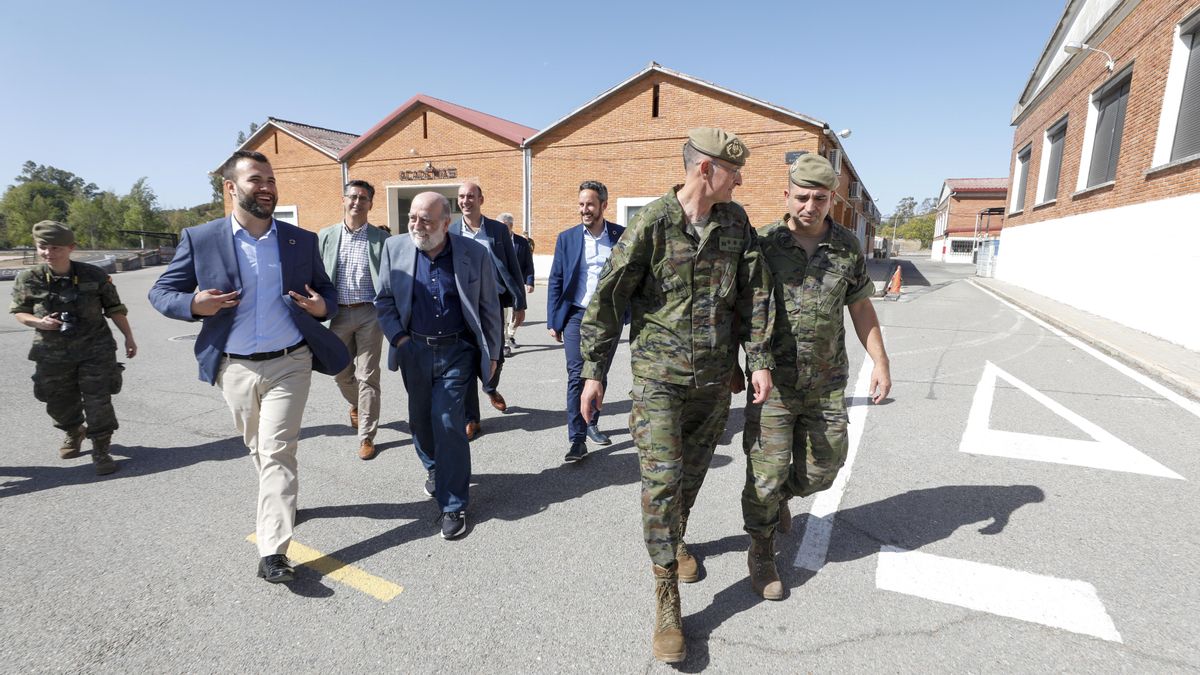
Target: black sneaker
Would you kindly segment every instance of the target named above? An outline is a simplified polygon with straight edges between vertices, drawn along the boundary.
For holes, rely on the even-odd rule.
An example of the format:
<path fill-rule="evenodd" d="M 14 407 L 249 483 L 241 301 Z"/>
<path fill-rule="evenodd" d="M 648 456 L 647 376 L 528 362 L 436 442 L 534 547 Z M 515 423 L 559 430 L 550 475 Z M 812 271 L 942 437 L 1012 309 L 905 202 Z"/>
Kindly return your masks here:
<path fill-rule="evenodd" d="M 587 439 L 596 444 L 604 446 L 610 445 L 612 441 L 608 436 L 603 433 L 594 425 L 588 425 L 586 429 Z"/>
<path fill-rule="evenodd" d="M 587 453 L 586 444 L 580 440 L 576 442 L 572 443 L 571 447 L 564 457 L 564 462 L 575 462 L 581 460 L 586 457 Z"/>
<path fill-rule="evenodd" d="M 448 540 L 453 539 L 463 534 L 466 529 L 466 515 L 465 511 L 458 511 L 456 512 L 444 512 L 441 517 L 441 529 L 442 537 Z"/>
<path fill-rule="evenodd" d="M 427 475 L 427 479 L 424 484 L 424 491 L 427 496 L 431 498 L 435 497 L 435 469 L 429 469 Z"/>

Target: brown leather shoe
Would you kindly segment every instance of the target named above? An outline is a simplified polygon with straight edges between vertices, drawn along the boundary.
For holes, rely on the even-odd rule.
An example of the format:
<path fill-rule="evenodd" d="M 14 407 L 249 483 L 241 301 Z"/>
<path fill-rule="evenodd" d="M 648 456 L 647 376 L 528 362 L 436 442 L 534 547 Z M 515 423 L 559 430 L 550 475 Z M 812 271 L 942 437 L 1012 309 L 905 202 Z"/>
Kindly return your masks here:
<path fill-rule="evenodd" d="M 472 441 L 480 434 L 481 430 L 480 423 L 476 421 L 468 421 L 465 428 L 467 440 Z"/>
<path fill-rule="evenodd" d="M 357 429 L 359 424 L 359 415 L 358 411 L 356 407 L 351 407 L 349 413 L 350 424 L 352 428 Z"/>
<path fill-rule="evenodd" d="M 363 439 L 360 444 L 358 451 L 358 456 L 363 460 L 368 460 L 373 459 L 376 455 L 376 449 L 373 443 L 370 439 Z"/>
<path fill-rule="evenodd" d="M 490 402 L 493 407 L 500 412 L 505 412 L 507 408 L 506 402 L 503 396 L 497 391 L 488 394 L 489 396 Z"/>

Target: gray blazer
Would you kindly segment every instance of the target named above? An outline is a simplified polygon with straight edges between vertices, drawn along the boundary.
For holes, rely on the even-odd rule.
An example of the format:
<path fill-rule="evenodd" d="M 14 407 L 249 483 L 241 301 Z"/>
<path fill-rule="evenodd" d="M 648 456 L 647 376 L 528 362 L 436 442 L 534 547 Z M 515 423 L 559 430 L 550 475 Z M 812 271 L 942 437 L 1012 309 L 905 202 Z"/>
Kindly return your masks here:
<path fill-rule="evenodd" d="M 455 279 L 465 321 L 474 335 L 480 351 L 480 371 L 486 378 L 491 368 L 490 362 L 497 359 L 500 352 L 502 321 L 495 274 L 488 250 L 465 237 L 446 233 L 451 245 Z M 385 242 L 380 265 L 380 286 L 375 303 L 383 332 L 389 344 L 388 368 L 394 372 L 399 366 L 399 356 L 396 346 L 397 341 L 410 333 L 413 287 L 418 250 L 407 233 L 391 237 Z"/>
<path fill-rule="evenodd" d="M 336 284 L 337 274 L 336 269 L 341 236 L 345 228 L 343 222 L 339 222 L 319 230 L 318 237 L 318 245 L 326 273 L 331 281 Z M 367 223 L 368 253 L 372 281 L 377 292 L 379 288 L 379 274 L 381 254 L 384 242 L 391 235 L 380 228 Z"/>

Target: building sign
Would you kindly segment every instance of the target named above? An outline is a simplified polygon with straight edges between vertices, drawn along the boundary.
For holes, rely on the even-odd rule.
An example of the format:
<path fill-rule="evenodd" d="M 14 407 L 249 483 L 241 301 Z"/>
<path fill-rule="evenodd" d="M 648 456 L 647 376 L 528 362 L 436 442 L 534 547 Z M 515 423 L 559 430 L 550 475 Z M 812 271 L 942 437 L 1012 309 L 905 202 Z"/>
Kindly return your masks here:
<path fill-rule="evenodd" d="M 443 169 L 439 168 L 431 168 L 419 170 L 403 170 L 399 172 L 399 179 L 405 181 L 440 179 L 452 179 L 457 177 L 457 169 L 452 167 Z"/>
<path fill-rule="evenodd" d="M 791 151 L 785 153 L 785 163 L 789 165 L 802 155 L 809 153 L 805 150 L 801 150 L 799 151 Z"/>

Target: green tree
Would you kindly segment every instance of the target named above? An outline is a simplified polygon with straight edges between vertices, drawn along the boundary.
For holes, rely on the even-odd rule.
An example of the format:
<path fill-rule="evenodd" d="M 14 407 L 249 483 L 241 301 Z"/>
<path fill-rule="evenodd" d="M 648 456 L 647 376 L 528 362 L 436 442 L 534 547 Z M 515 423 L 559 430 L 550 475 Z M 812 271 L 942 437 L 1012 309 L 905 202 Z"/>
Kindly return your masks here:
<path fill-rule="evenodd" d="M 0 200 L 0 209 L 5 221 L 5 245 L 10 246 L 32 245 L 31 227 L 39 221 L 48 219 L 62 221 L 66 218 L 72 194 L 61 186 L 41 181 L 28 181 L 9 188 Z"/>
<path fill-rule="evenodd" d="M 18 184 L 37 182 L 49 183 L 60 187 L 70 193 L 82 195 L 91 198 L 99 193 L 98 187 L 93 183 L 86 183 L 84 179 L 70 172 L 50 166 L 37 164 L 32 161 L 26 161 L 22 167 L 22 173 L 15 179 Z"/>
<path fill-rule="evenodd" d="M 124 225 L 125 211 L 122 198 L 111 192 L 104 191 L 91 198 L 78 196 L 71 202 L 70 211 L 65 222 L 72 228 L 81 247 L 97 249 L 120 245 L 121 237 L 118 232 Z"/>
<path fill-rule="evenodd" d="M 923 249 L 931 245 L 934 235 L 934 228 L 936 217 L 936 212 L 926 212 L 928 213 L 911 218 L 897 227 L 897 238 L 919 240 Z"/>

